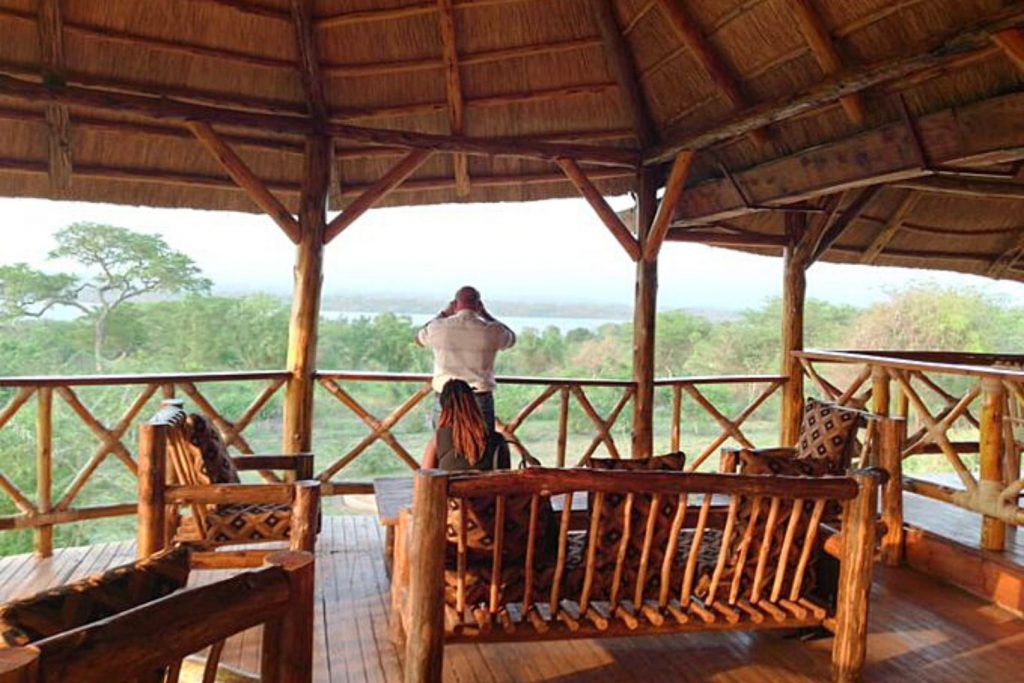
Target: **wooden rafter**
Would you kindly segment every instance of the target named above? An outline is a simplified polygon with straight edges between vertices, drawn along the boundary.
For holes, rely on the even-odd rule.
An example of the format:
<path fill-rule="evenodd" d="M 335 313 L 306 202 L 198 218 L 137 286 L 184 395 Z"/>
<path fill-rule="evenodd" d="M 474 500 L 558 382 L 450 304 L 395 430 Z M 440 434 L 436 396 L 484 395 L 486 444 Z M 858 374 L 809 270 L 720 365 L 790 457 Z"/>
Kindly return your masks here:
<path fill-rule="evenodd" d="M 327 226 L 325 231 L 324 242 L 328 243 L 332 240 L 378 202 L 390 193 L 426 161 L 431 155 L 431 151 L 421 150 L 416 150 L 409 153 L 406 157 L 390 170 L 376 183 L 370 187 L 346 207 L 344 211 L 332 220 Z"/>
<path fill-rule="evenodd" d="M 709 181 L 688 189 L 673 222 L 674 226 L 703 225 L 761 211 L 766 206 L 782 206 L 857 187 L 919 178 L 931 173 L 917 162 L 916 144 L 901 121 L 776 159 L 735 174 L 734 181 L 749 189 L 747 198 L 740 197 L 733 182 L 726 178 Z M 963 167 L 1012 162 L 1024 157 L 1024 131 L 1020 124 L 1024 111 L 1024 93 L 1013 93 L 953 109 L 936 112 L 920 118 L 917 124 L 932 164 Z"/>
<path fill-rule="evenodd" d="M 694 157 L 694 152 L 684 151 L 677 156 L 674 162 L 665 185 L 665 190 L 644 245 L 643 256 L 646 261 L 655 261 L 668 232 L 672 217 L 684 192 L 685 186 L 691 170 Z"/>
<path fill-rule="evenodd" d="M 247 193 L 254 203 L 270 216 L 293 242 L 298 243 L 300 236 L 300 229 L 298 223 L 290 211 L 285 207 L 227 143 L 222 139 L 209 124 L 194 121 L 188 125 L 194 136 L 216 159 L 236 184 Z"/>
<path fill-rule="evenodd" d="M 717 88 L 727 99 L 735 110 L 745 110 L 749 104 L 733 74 L 691 16 L 681 0 L 658 0 L 659 7 L 679 39 L 695 58 L 715 84 Z M 764 130 L 752 129 L 746 131 L 757 144 L 764 144 L 769 139 Z"/>
<path fill-rule="evenodd" d="M 443 53 L 444 75 L 447 110 L 451 135 L 460 135 L 464 134 L 465 106 L 459 66 L 453 0 L 438 0 L 438 21 Z M 456 194 L 461 197 L 467 197 L 471 190 L 467 156 L 461 152 L 452 156 L 454 170 Z"/>
<path fill-rule="evenodd" d="M 590 0 L 591 10 L 600 31 L 606 59 L 609 68 L 618 84 L 625 106 L 630 115 L 636 135 L 642 149 L 646 149 L 657 142 L 657 134 L 642 91 L 635 64 L 616 18 L 614 3 L 610 0 Z"/>
<path fill-rule="evenodd" d="M 641 249 L 637 240 L 615 212 L 608 204 L 597 187 L 593 184 L 586 174 L 573 160 L 566 158 L 556 160 L 559 166 L 570 181 L 575 185 L 582 196 L 591 206 L 601 220 L 624 249 L 633 261 L 638 261 L 641 257 Z"/>
<path fill-rule="evenodd" d="M 786 247 L 789 239 L 783 236 L 765 234 L 761 235 L 720 232 L 708 230 L 688 230 L 670 230 L 666 238 L 669 241 L 703 244 L 713 246 L 737 248 L 756 247 Z"/>
<path fill-rule="evenodd" d="M 326 121 L 328 114 L 323 79 L 320 72 L 319 58 L 313 29 L 312 8 L 313 0 L 290 0 L 290 9 L 295 27 L 296 43 L 299 57 L 300 75 L 309 113 L 317 121 Z"/>
<path fill-rule="evenodd" d="M 330 121 L 319 130 L 308 117 L 258 112 L 201 105 L 169 97 L 155 97 L 125 92 L 75 86 L 47 85 L 0 74 L 0 95 L 29 103 L 61 103 L 95 109 L 129 112 L 150 119 L 184 122 L 200 121 L 268 132 L 302 134 L 322 133 L 332 137 L 367 144 L 446 152 L 463 152 L 474 155 L 513 156 L 551 161 L 565 157 L 585 162 L 636 169 L 640 156 L 633 150 L 592 145 L 554 143 L 520 140 L 461 137 L 357 126 Z"/>
<path fill-rule="evenodd" d="M 860 260 L 864 264 L 873 264 L 878 257 L 895 236 L 921 196 L 914 192 L 908 192 L 904 197 L 891 217 L 878 233 L 864 252 Z"/>
<path fill-rule="evenodd" d="M 791 11 L 822 71 L 827 76 L 841 72 L 843 68 L 842 60 L 827 28 L 810 0 L 789 0 Z M 864 125 L 866 116 L 863 101 L 859 94 L 850 94 L 840 98 L 841 105 L 852 122 L 858 125 Z"/>
<path fill-rule="evenodd" d="M 1024 199 L 1024 183 L 1013 180 L 985 179 L 976 178 L 944 177 L 939 176 L 917 179 L 895 183 L 894 186 L 917 191 L 923 192 L 980 198 L 1003 199 Z"/>
<path fill-rule="evenodd" d="M 834 220 L 830 220 L 811 252 L 807 263 L 808 267 L 816 261 L 836 243 L 849 227 L 860 215 L 866 207 L 882 190 L 883 185 L 872 185 L 857 191 L 854 197 L 842 211 L 837 211 L 834 215 Z"/>
<path fill-rule="evenodd" d="M 1020 70 L 1024 71 L 1024 29 L 1018 27 L 1001 31 L 993 35 L 993 40 L 1006 54 L 1016 65 Z"/>
<path fill-rule="evenodd" d="M 45 115 L 48 131 L 48 146 L 49 176 L 51 189 L 58 193 L 62 193 L 70 189 L 72 169 L 71 131 L 68 107 L 60 104 L 51 104 L 45 107 Z M 64 57 L 62 19 L 59 0 L 37 0 L 40 51 L 46 71 L 46 79 L 60 81 L 63 77 L 65 62 Z"/>
<path fill-rule="evenodd" d="M 963 59 L 965 53 L 990 49 L 992 35 L 1009 28 L 1016 28 L 1024 19 L 1024 6 L 1015 4 L 987 16 L 977 23 L 927 51 L 879 61 L 835 75 L 801 92 L 788 94 L 774 101 L 761 104 L 741 112 L 731 120 L 697 133 L 683 131 L 675 135 L 665 134 L 666 141 L 645 155 L 645 164 L 659 164 L 669 161 L 682 149 L 699 149 L 725 141 L 763 127 L 822 107 L 842 97 L 913 74 L 943 67 Z"/>

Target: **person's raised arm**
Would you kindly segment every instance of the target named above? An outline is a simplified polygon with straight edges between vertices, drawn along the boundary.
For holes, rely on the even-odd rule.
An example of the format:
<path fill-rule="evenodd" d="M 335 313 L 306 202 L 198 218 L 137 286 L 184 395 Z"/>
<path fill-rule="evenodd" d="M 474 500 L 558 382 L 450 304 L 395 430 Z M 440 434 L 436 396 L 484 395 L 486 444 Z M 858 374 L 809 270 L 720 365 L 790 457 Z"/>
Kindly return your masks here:
<path fill-rule="evenodd" d="M 428 328 L 430 324 L 436 320 L 447 318 L 454 314 L 455 302 L 454 300 L 448 303 L 447 307 L 443 309 L 433 318 L 425 323 L 417 332 L 415 338 L 415 343 L 421 347 L 428 347 Z"/>

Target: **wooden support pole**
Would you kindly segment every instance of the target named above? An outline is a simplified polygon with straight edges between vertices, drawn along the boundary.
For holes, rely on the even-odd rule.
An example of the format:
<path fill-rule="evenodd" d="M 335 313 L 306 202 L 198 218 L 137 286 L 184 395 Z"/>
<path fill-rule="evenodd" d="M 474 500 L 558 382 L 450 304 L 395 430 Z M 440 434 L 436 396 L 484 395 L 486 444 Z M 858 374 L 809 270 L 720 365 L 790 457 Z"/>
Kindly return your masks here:
<path fill-rule="evenodd" d="M 381 178 L 378 182 L 371 186 L 349 204 L 342 213 L 335 217 L 326 227 L 324 234 L 324 243 L 328 243 L 336 237 L 367 211 L 396 188 L 428 159 L 432 153 L 426 150 L 413 150 Z"/>
<path fill-rule="evenodd" d="M 317 522 L 320 516 L 320 504 L 321 494 L 319 482 L 309 481 L 304 481 L 300 479 L 295 486 L 295 498 L 292 509 L 290 536 L 290 546 L 293 551 L 315 552 L 317 533 Z"/>
<path fill-rule="evenodd" d="M 261 680 L 279 683 L 310 683 L 313 679 L 314 608 L 315 600 L 315 557 L 309 552 L 280 552 L 266 556 L 265 565 L 280 567 L 286 571 L 289 587 L 289 599 L 282 617 L 264 625 L 261 670 Z"/>
<path fill-rule="evenodd" d="M 873 561 L 878 480 L 870 473 L 858 472 L 853 475 L 860 489 L 856 498 L 845 502 L 842 526 L 842 550 L 840 562 L 839 591 L 836 608 L 836 628 L 832 654 L 833 682 L 838 683 L 859 683 L 866 657 L 871 579 Z"/>
<path fill-rule="evenodd" d="M 414 514 L 414 528 L 411 534 L 409 592 L 409 626 L 407 634 L 404 667 L 404 683 L 441 683 L 444 653 L 444 554 L 447 513 L 447 476 L 436 470 L 419 470 L 415 477 L 413 504 Z"/>
<path fill-rule="evenodd" d="M 692 165 L 694 152 L 685 150 L 676 157 L 665 185 L 665 190 L 649 233 L 644 242 L 643 259 L 650 261 L 655 261 L 667 234 L 671 220 L 682 197 Z"/>
<path fill-rule="evenodd" d="M 187 125 L 198 141 L 213 155 L 235 183 L 246 192 L 250 199 L 279 225 L 292 242 L 298 243 L 300 236 L 299 225 L 288 209 L 270 191 L 237 154 L 216 132 L 208 123 L 193 122 Z"/>
<path fill-rule="evenodd" d="M 165 538 L 166 510 L 165 504 L 166 454 L 167 426 L 146 423 L 139 427 L 138 466 L 138 490 L 137 555 L 140 559 L 147 557 L 164 548 Z"/>
<path fill-rule="evenodd" d="M 567 177 L 577 188 L 615 238 L 625 250 L 632 260 L 637 261 L 641 258 L 641 251 L 638 241 L 630 232 L 615 212 L 607 203 L 599 190 L 590 180 L 576 162 L 568 158 L 559 158 L 557 163 Z"/>
<path fill-rule="evenodd" d="M 15 647 L 0 649 L 0 683 L 39 683 L 39 650 L 31 645 L 24 647 Z"/>
<path fill-rule="evenodd" d="M 982 380 L 982 404 L 979 429 L 980 437 L 979 457 L 980 461 L 978 486 L 980 497 L 995 499 L 1001 494 L 1004 487 L 1003 474 L 1003 443 L 1006 394 L 1002 383 L 997 379 L 987 378 Z M 983 515 L 981 534 L 981 547 L 986 550 L 1001 552 L 1005 549 L 1006 525 L 1002 520 Z"/>
<path fill-rule="evenodd" d="M 906 435 L 906 421 L 901 418 L 887 418 L 878 420 L 877 443 L 878 465 L 888 473 L 888 479 L 882 489 L 882 520 L 886 527 L 886 532 L 881 544 L 881 554 L 883 562 L 888 566 L 898 566 L 902 563 L 904 540 L 903 512 L 902 451 Z"/>
<path fill-rule="evenodd" d="M 37 507 L 39 514 L 46 514 L 52 511 L 52 431 L 53 427 L 52 412 L 52 388 L 43 386 L 37 390 L 36 436 L 37 440 L 36 459 L 37 481 Z M 34 549 L 37 556 L 45 558 L 53 555 L 53 525 L 43 525 L 34 530 Z"/>
<path fill-rule="evenodd" d="M 782 300 L 781 341 L 782 348 L 781 373 L 787 380 L 782 390 L 780 414 L 780 444 L 784 446 L 794 446 L 798 440 L 803 408 L 804 378 L 801 364 L 792 354 L 797 351 L 802 351 L 804 346 L 804 316 L 806 289 L 806 250 L 798 248 L 797 242 L 806 229 L 807 219 L 806 214 L 786 214 L 787 228 L 791 244 L 784 249 L 784 276 Z"/>
<path fill-rule="evenodd" d="M 1024 71 L 1024 29 L 1020 28 L 1012 28 L 993 34 L 993 40 L 1006 54 L 1020 70 Z"/>
<path fill-rule="evenodd" d="M 651 260 L 643 259 L 638 260 L 636 269 L 633 344 L 633 378 L 636 385 L 633 408 L 632 441 L 631 453 L 633 458 L 644 458 L 653 456 L 653 412 L 655 365 L 655 335 L 657 304 L 657 258 Z M 648 169 L 640 174 L 637 193 L 636 226 L 638 236 L 642 244 L 649 237 L 655 217 L 657 181 L 655 171 Z"/>
<path fill-rule="evenodd" d="M 889 374 L 884 366 L 874 365 L 871 369 L 872 392 L 871 396 L 872 400 L 872 411 L 875 415 L 886 416 L 890 415 L 891 392 L 890 387 L 891 384 Z"/>
<path fill-rule="evenodd" d="M 291 374 L 287 386 L 284 405 L 283 453 L 312 452 L 312 433 L 314 378 L 322 280 L 324 237 L 326 226 L 326 203 L 330 174 L 330 141 L 324 136 L 310 136 L 306 142 L 305 168 L 299 218 L 301 237 L 297 248 L 287 361 L 287 368 Z"/>

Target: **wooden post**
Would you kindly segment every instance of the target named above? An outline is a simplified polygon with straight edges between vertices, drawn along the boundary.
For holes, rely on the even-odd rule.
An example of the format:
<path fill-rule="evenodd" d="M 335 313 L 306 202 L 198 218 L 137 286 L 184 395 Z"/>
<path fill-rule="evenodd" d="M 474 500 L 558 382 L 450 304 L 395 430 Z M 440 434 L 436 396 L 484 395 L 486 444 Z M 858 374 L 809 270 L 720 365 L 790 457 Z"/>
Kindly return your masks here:
<path fill-rule="evenodd" d="M 802 416 L 804 379 L 801 363 L 792 354 L 803 349 L 804 311 L 806 288 L 806 250 L 798 249 L 794 244 L 806 227 L 806 214 L 786 214 L 787 230 L 790 235 L 790 245 L 784 249 L 784 276 L 782 300 L 782 326 L 781 343 L 782 347 L 781 374 L 787 377 L 781 396 L 780 427 L 780 445 L 785 446 L 794 446 L 798 438 Z"/>
<path fill-rule="evenodd" d="M 632 458 L 645 458 L 653 455 L 653 421 L 655 334 L 657 299 L 657 254 L 649 260 L 642 257 L 637 262 L 635 286 L 635 297 L 633 343 L 633 378 L 636 385 L 633 408 L 632 443 Z M 655 171 L 647 169 L 639 176 L 638 201 L 636 215 L 636 231 L 639 244 L 644 245 L 653 223 L 657 204 L 656 194 L 657 182 Z"/>
<path fill-rule="evenodd" d="M 989 496 L 994 499 L 1000 495 L 1004 486 L 1003 479 L 1003 429 L 1005 398 L 1005 391 L 1002 383 L 996 379 L 986 378 L 982 380 L 982 404 L 980 420 L 980 463 L 979 492 L 982 497 Z M 1005 548 L 1006 522 L 984 515 L 982 522 L 981 537 L 982 549 L 1002 552 Z"/>
<path fill-rule="evenodd" d="M 287 367 L 291 374 L 286 391 L 284 410 L 283 449 L 285 453 L 311 452 L 312 448 L 312 435 L 314 379 L 323 261 L 324 237 L 326 222 L 326 203 L 330 174 L 329 139 L 319 136 L 311 136 L 306 139 L 305 170 L 300 205 L 299 222 L 301 233 L 298 245 L 294 275 L 295 280 L 289 332 Z"/>
<path fill-rule="evenodd" d="M 141 559 L 150 556 L 163 548 L 165 539 L 166 509 L 164 497 L 166 476 L 166 453 L 167 425 L 143 424 L 139 430 L 138 475 L 137 557 Z"/>
<path fill-rule="evenodd" d="M 891 396 L 889 375 L 885 367 L 873 364 L 870 369 L 871 373 L 872 390 L 871 394 L 873 414 L 886 417 L 890 415 Z M 861 464 L 862 467 L 882 465 L 877 458 L 881 453 L 881 447 L 866 452 Z M 881 438 L 881 434 L 876 434 L 877 438 Z M 879 426 L 885 423 L 880 421 Z"/>
<path fill-rule="evenodd" d="M 39 650 L 32 646 L 16 647 L 0 649 L 0 683 L 36 683 L 39 679 Z"/>
<path fill-rule="evenodd" d="M 416 473 L 413 503 L 414 515 L 409 562 L 409 611 L 410 615 L 405 652 L 404 683 L 441 683 L 444 649 L 444 556 L 447 498 L 447 477 L 437 470 L 421 470 Z"/>
<path fill-rule="evenodd" d="M 37 506 L 40 514 L 46 514 L 52 511 L 52 387 L 40 387 L 37 391 L 38 399 L 36 421 L 37 443 L 36 455 L 37 483 Z M 37 528 L 34 534 L 34 547 L 36 555 L 43 558 L 53 556 L 53 525 L 45 525 Z"/>
<path fill-rule="evenodd" d="M 290 588 L 288 605 L 284 614 L 279 619 L 264 625 L 261 672 L 261 680 L 277 683 L 311 683 L 313 675 L 313 642 L 314 620 L 315 563 L 313 555 L 303 552 L 283 552 L 270 555 L 265 560 L 266 565 L 280 567 L 286 571 Z"/>
<path fill-rule="evenodd" d="M 320 514 L 320 498 L 321 494 L 319 482 L 301 481 L 295 485 L 295 498 L 292 510 L 290 536 L 290 542 L 291 550 L 298 551 L 314 552 L 317 538 L 317 524 Z"/>
<path fill-rule="evenodd" d="M 872 572 L 878 480 L 869 472 L 856 472 L 852 476 L 857 480 L 860 490 L 856 498 L 845 501 L 842 528 L 842 552 L 840 564 L 839 589 L 836 611 L 836 628 L 832 656 L 833 680 L 837 683 L 852 683 L 860 680 L 866 656 L 871 578 Z"/>
<path fill-rule="evenodd" d="M 882 560 L 888 566 L 900 566 L 903 556 L 904 530 L 903 525 L 902 450 L 906 437 L 906 421 L 900 418 L 883 418 L 878 421 L 877 435 L 878 465 L 888 473 L 889 477 L 882 490 L 882 520 L 886 526 L 886 532 L 881 545 Z"/>

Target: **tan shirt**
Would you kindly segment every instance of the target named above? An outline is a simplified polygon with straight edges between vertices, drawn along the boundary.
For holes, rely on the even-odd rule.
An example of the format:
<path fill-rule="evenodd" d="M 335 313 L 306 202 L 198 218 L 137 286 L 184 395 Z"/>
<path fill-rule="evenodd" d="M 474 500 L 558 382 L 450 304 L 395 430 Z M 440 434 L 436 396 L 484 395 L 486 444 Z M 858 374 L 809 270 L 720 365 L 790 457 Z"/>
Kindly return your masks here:
<path fill-rule="evenodd" d="M 437 318 L 427 323 L 417 334 L 416 340 L 419 345 L 433 349 L 434 354 L 433 389 L 439 393 L 449 379 L 461 379 L 470 384 L 475 391 L 482 392 L 492 391 L 495 387 L 494 364 L 497 351 L 512 347 L 516 340 L 515 335 L 508 327 L 497 321 L 488 322 L 472 311 L 463 310 L 447 318 Z"/>

